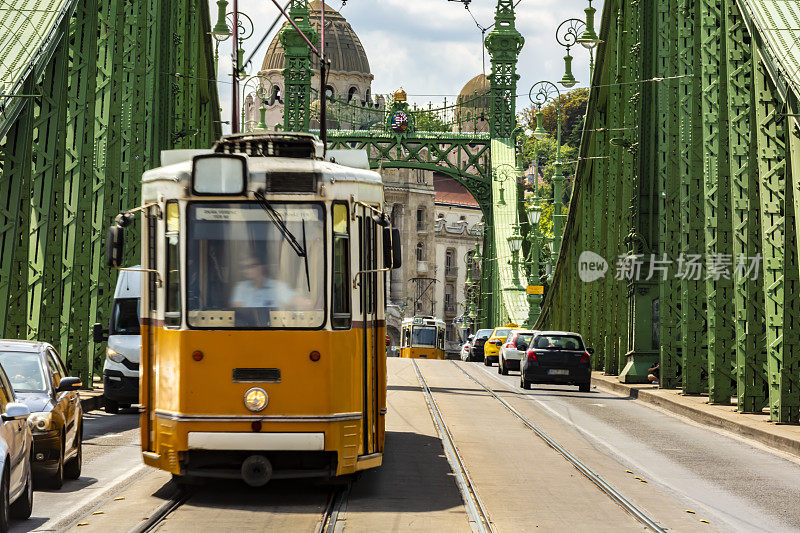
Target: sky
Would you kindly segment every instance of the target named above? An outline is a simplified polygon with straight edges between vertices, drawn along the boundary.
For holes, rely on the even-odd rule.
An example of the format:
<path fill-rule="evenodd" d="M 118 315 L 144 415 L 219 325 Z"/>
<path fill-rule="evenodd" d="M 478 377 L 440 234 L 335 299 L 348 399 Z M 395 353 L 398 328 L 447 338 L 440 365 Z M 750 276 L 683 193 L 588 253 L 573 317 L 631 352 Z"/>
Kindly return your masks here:
<path fill-rule="evenodd" d="M 493 24 L 496 0 L 471 0 L 469 12 L 460 1 L 436 0 L 347 0 L 343 8 L 341 0 L 331 0 L 326 3 L 345 17 L 358 35 L 366 51 L 374 79 L 372 89 L 373 94 L 389 94 L 401 87 L 408 93 L 410 101 L 425 105 L 431 100 L 436 108 L 446 98 L 451 102 L 470 79 L 484 71 L 484 57 L 480 32 L 471 14 L 483 28 Z M 555 31 L 560 23 L 569 18 L 584 18 L 588 0 L 522 0 L 517 8 L 517 28 L 526 40 L 519 60 L 518 111 L 530 104 L 527 94 L 531 86 L 539 80 L 558 81 L 563 74 L 564 49 L 555 41 Z M 245 56 L 249 55 L 279 13 L 271 0 L 238 0 L 239 10 L 252 18 L 256 25 L 253 37 L 244 42 Z M 230 40 L 221 44 L 219 55 L 220 92 L 223 121 L 231 120 L 231 49 Z M 589 69 L 588 52 L 579 45 L 573 48 L 573 72 L 581 87 L 588 85 Z M 247 74 L 257 74 L 272 35 L 255 55 Z M 598 34 L 603 0 L 594 0 L 596 26 Z M 212 26 L 216 19 L 217 6 L 215 0 L 211 0 Z M 490 69 L 488 52 L 485 56 L 485 68 L 487 75 Z"/>

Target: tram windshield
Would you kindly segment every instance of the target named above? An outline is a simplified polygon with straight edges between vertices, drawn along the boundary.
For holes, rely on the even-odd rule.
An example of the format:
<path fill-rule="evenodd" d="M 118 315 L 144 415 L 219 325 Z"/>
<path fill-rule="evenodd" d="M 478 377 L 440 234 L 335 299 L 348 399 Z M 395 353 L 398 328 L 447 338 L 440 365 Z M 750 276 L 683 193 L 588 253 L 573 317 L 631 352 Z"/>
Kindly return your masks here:
<path fill-rule="evenodd" d="M 273 219 L 256 203 L 196 203 L 189 204 L 189 233 L 186 271 L 188 324 L 193 327 L 261 329 L 266 328 L 318 328 L 324 325 L 325 312 L 324 209 L 319 204 L 271 203 L 274 210 L 307 253 L 307 257 L 300 257 Z"/>
<path fill-rule="evenodd" d="M 413 326 L 411 344 L 413 346 L 436 346 L 436 326 Z"/>

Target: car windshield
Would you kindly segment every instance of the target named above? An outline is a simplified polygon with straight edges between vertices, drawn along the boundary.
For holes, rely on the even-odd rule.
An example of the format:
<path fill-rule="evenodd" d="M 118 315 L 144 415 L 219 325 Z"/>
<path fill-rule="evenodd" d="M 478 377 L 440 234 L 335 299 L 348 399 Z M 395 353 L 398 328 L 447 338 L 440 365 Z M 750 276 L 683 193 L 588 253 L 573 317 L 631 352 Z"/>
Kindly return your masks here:
<path fill-rule="evenodd" d="M 112 312 L 112 328 L 109 335 L 140 335 L 139 312 L 139 298 L 123 298 L 114 300 L 114 306 Z"/>
<path fill-rule="evenodd" d="M 520 345 L 521 343 L 530 344 L 533 334 L 531 333 L 519 333 L 516 338 L 515 340 L 515 344 Z"/>
<path fill-rule="evenodd" d="M 45 378 L 38 353 L 30 352 L 0 351 L 0 364 L 7 375 L 15 392 L 19 393 L 42 392 L 46 392 Z"/>
<path fill-rule="evenodd" d="M 506 338 L 511 330 L 510 328 L 500 328 L 502 329 L 497 329 L 494 335 L 494 337 L 502 338 Z"/>
<path fill-rule="evenodd" d="M 579 337 L 572 335 L 540 335 L 536 337 L 535 344 L 535 348 L 540 349 L 580 350 L 584 349 L 582 341 Z"/>
<path fill-rule="evenodd" d="M 412 331 L 412 346 L 435 346 L 436 342 L 436 326 L 413 326 Z"/>
<path fill-rule="evenodd" d="M 325 323 L 325 238 L 324 209 L 320 204 L 276 203 L 270 204 L 279 219 L 297 240 L 307 256 L 300 255 L 274 219 L 257 203 L 194 203 L 189 206 L 189 236 L 186 271 L 188 323 L 193 327 L 262 329 L 267 328 L 319 328 Z"/>
<path fill-rule="evenodd" d="M 482 329 L 484 330 L 479 330 L 476 334 L 476 340 L 481 339 L 488 339 L 492 332 L 492 330 L 486 329 Z"/>

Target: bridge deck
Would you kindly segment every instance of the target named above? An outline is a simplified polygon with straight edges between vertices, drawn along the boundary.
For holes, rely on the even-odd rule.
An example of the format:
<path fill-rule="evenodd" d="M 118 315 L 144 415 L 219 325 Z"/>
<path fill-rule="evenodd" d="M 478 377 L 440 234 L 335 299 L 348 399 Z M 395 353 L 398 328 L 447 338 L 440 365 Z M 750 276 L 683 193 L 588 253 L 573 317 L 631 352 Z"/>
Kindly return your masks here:
<path fill-rule="evenodd" d="M 450 361 L 418 361 L 418 366 L 490 520 L 497 531 L 639 530 L 643 527 L 477 383 L 484 384 L 660 526 L 677 531 L 715 531 L 761 529 L 784 532 L 800 521 L 797 459 L 778 456 L 750 443 L 601 390 L 581 394 L 573 387 L 534 386 L 532 391 L 521 391 L 516 373 L 499 377 L 494 367 Z M 412 362 L 390 358 L 386 453 L 383 468 L 363 473 L 355 482 L 338 516 L 337 530 L 368 531 L 471 531 L 469 514 Z M 199 522 L 250 531 L 278 528 L 282 530 L 312 530 L 325 508 L 327 486 L 301 480 L 272 482 L 265 489 L 247 489 L 242 483 L 213 481 L 197 487 L 185 504 L 168 516 L 161 531 L 194 531 Z M 167 475 L 153 471 L 122 490 L 100 475 L 94 490 L 106 500 L 84 508 L 78 531 L 128 530 L 163 504 L 172 489 Z M 51 498 L 33 512 L 41 527 L 49 527 L 40 517 L 58 515 L 59 501 Z M 136 464 L 140 464 L 136 450 L 128 449 Z M 731 475 L 730 464 L 737 464 L 736 475 Z"/>

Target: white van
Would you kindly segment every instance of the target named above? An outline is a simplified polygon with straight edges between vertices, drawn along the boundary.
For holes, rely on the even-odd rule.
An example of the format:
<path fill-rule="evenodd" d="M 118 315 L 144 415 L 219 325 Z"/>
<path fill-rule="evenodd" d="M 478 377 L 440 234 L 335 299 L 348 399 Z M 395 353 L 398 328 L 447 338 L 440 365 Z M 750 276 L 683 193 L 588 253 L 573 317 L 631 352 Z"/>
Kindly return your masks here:
<path fill-rule="evenodd" d="M 103 375 L 105 410 L 110 413 L 117 413 L 120 407 L 126 408 L 139 402 L 139 371 L 141 347 L 139 312 L 141 297 L 141 272 L 122 270 L 119 274 L 115 292 L 108 333 L 106 356 L 103 371 Z"/>

